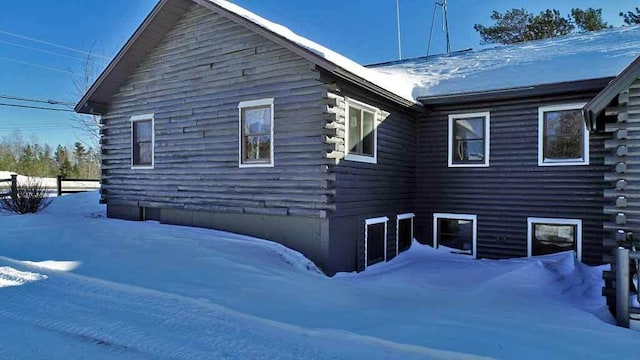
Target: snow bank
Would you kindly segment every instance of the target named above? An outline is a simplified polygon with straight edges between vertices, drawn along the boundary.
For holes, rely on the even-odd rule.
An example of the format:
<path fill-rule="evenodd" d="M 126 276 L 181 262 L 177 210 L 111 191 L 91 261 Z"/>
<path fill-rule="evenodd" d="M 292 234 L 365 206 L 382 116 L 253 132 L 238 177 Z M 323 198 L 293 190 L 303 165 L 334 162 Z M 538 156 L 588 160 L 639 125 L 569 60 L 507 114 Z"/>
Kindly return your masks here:
<path fill-rule="evenodd" d="M 19 271 L 11 267 L 0 267 L 0 288 L 15 286 L 19 286 L 29 282 L 32 282 L 45 279 L 47 278 L 47 276 L 35 273 L 29 272 Z"/>
<path fill-rule="evenodd" d="M 17 179 L 18 184 L 25 184 L 35 180 L 40 182 L 45 188 L 50 189 L 57 189 L 57 178 L 52 178 L 32 177 L 28 176 L 18 175 Z M 79 181 L 69 182 L 63 180 L 63 189 L 68 190 L 74 190 L 95 189 L 99 188 L 99 183 L 91 181 Z M 10 179 L 12 175 L 16 175 L 18 174 L 14 172 L 4 171 L 0 171 L 0 180 Z M 0 187 L 8 187 L 10 183 L 0 183 Z"/>

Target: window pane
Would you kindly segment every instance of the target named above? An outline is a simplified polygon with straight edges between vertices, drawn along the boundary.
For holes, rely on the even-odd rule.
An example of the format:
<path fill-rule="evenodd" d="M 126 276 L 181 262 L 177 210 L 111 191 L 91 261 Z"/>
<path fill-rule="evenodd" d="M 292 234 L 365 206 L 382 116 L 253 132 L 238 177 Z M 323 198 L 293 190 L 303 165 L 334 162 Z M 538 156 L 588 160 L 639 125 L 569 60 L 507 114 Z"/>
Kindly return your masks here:
<path fill-rule="evenodd" d="M 463 163 L 470 162 L 484 162 L 485 154 L 484 126 L 485 122 L 485 118 L 472 118 L 468 119 L 458 119 L 454 120 L 453 137 L 453 143 L 452 156 L 453 162 Z"/>
<path fill-rule="evenodd" d="M 374 114 L 364 111 L 362 113 L 362 129 L 363 133 L 362 146 L 362 154 L 374 156 Z"/>
<path fill-rule="evenodd" d="M 572 250 L 577 251 L 576 242 L 576 225 L 540 224 L 533 224 L 533 234 L 532 255 L 543 255 Z"/>
<path fill-rule="evenodd" d="M 150 120 L 148 121 L 138 121 L 134 122 L 134 137 L 136 142 L 143 141 L 151 141 L 152 138 L 151 133 L 152 129 L 151 122 Z"/>
<path fill-rule="evenodd" d="M 361 123 L 361 110 L 353 108 L 349 108 L 349 152 L 360 153 L 362 148 L 361 139 L 362 124 Z"/>
<path fill-rule="evenodd" d="M 152 146 L 151 142 L 142 142 L 135 145 L 134 152 L 134 165 L 152 165 Z"/>
<path fill-rule="evenodd" d="M 469 220 L 453 219 L 438 219 L 438 245 L 460 250 L 465 253 L 472 254 L 473 246 L 473 221 Z"/>
<path fill-rule="evenodd" d="M 257 108 L 243 109 L 243 115 L 244 129 L 245 135 L 259 134 L 270 133 L 271 130 L 270 107 L 263 107 Z"/>
<path fill-rule="evenodd" d="M 383 222 L 378 224 L 372 224 L 367 226 L 367 265 L 371 265 L 385 260 L 384 255 L 384 250 L 385 242 L 384 235 L 385 225 Z"/>
<path fill-rule="evenodd" d="M 270 143 L 271 139 L 270 135 L 263 135 L 259 136 L 244 136 L 244 161 L 269 161 L 271 156 Z"/>
<path fill-rule="evenodd" d="M 408 249 L 411 245 L 412 237 L 411 239 L 412 231 L 412 219 L 408 218 L 410 219 L 405 219 L 399 220 L 398 225 L 398 252 L 404 251 Z"/>
<path fill-rule="evenodd" d="M 543 154 L 545 159 L 556 160 L 583 159 L 584 137 L 584 126 L 581 110 L 569 110 L 567 111 L 552 111 L 544 113 L 544 135 Z"/>
<path fill-rule="evenodd" d="M 454 154 L 453 158 L 454 162 L 484 162 L 484 140 L 456 140 L 454 143 Z"/>

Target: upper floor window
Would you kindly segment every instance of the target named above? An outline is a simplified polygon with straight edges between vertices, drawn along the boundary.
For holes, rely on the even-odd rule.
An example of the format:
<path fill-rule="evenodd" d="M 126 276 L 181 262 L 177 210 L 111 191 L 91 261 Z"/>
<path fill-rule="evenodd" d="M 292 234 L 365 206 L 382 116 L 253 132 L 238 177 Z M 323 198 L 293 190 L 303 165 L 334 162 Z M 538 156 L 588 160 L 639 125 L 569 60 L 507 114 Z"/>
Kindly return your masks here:
<path fill-rule="evenodd" d="M 377 130 L 379 110 L 368 105 L 346 98 L 346 152 L 345 159 L 348 160 L 372 163 L 377 163 Z"/>
<path fill-rule="evenodd" d="M 241 102 L 239 105 L 239 126 L 240 130 L 239 149 L 239 167 L 274 167 L 273 148 L 274 100 L 271 98 L 258 100 Z"/>
<path fill-rule="evenodd" d="M 132 148 L 132 168 L 153 168 L 154 164 L 154 114 L 147 114 L 145 115 L 134 116 L 131 118 Z"/>
<path fill-rule="evenodd" d="M 582 108 L 584 104 L 571 104 L 567 105 L 539 107 L 538 154 L 538 166 L 589 165 L 589 134 L 582 113 Z"/>
<path fill-rule="evenodd" d="M 490 115 L 487 111 L 480 113 L 476 113 L 449 115 L 448 132 L 448 167 L 489 167 L 489 162 L 490 140 L 489 138 L 490 128 Z"/>

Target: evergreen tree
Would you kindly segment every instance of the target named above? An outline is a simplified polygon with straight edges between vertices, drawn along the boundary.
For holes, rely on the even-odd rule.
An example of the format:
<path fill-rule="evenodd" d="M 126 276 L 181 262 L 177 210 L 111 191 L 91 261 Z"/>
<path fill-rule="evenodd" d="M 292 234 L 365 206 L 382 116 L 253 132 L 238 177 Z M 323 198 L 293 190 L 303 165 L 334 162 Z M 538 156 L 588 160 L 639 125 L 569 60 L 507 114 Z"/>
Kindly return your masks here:
<path fill-rule="evenodd" d="M 601 29 L 611 28 L 612 26 L 603 21 L 602 16 L 602 9 L 597 9 L 589 8 L 584 10 L 577 8 L 571 9 L 571 16 L 574 22 L 578 29 L 585 32 L 603 30 Z"/>
<path fill-rule="evenodd" d="M 628 25 L 631 25 L 640 24 L 640 8 L 636 7 L 634 11 L 621 12 L 620 11 L 619 16 L 623 17 L 623 21 Z"/>

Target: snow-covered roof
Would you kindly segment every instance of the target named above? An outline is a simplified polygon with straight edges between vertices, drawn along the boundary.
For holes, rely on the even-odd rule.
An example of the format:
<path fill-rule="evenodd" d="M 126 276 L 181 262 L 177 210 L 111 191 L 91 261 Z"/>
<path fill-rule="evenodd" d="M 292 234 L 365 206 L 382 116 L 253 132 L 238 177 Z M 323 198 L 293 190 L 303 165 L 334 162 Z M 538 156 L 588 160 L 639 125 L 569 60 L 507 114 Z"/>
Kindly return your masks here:
<path fill-rule="evenodd" d="M 295 33 L 286 27 L 268 20 L 237 5 L 225 0 L 206 0 L 246 19 L 320 56 L 339 67 L 363 79 L 381 87 L 409 101 L 414 102 L 413 91 L 413 84 L 408 82 L 400 81 L 393 75 L 367 68 L 348 58 L 326 47 Z"/>
<path fill-rule="evenodd" d="M 417 98 L 499 90 L 617 76 L 640 55 L 640 26 L 627 26 L 600 31 L 574 34 L 556 38 L 511 45 L 455 53 L 450 56 L 440 55 L 374 65 L 371 68 L 413 83 L 412 97 Z"/>

